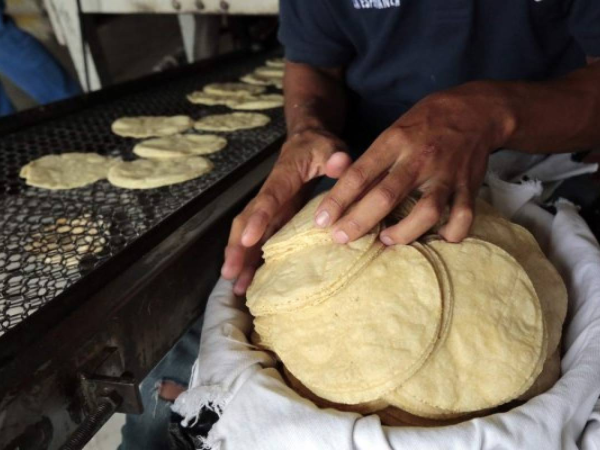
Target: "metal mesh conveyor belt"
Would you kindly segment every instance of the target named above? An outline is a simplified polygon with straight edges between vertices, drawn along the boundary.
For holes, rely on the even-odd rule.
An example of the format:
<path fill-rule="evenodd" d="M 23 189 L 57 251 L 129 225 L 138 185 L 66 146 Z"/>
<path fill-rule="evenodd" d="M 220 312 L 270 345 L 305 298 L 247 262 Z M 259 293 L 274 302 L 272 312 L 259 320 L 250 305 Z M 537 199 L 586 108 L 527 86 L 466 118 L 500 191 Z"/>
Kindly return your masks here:
<path fill-rule="evenodd" d="M 0 336 L 38 310 L 76 282 L 85 282 L 85 276 L 111 259 L 169 216 L 281 137 L 285 133 L 282 109 L 260 111 L 273 119 L 267 127 L 224 134 L 230 142 L 223 151 L 209 156 L 215 167 L 211 173 L 194 180 L 172 186 L 148 190 L 130 190 L 113 187 L 105 180 L 86 187 L 67 191 L 52 191 L 27 186 L 19 176 L 20 167 L 42 155 L 75 151 L 96 152 L 129 160 L 136 159 L 131 150 L 137 140 L 117 136 L 111 133 L 110 124 L 121 116 L 186 114 L 196 119 L 208 114 L 231 112 L 227 107 L 193 105 L 186 100 L 186 94 L 214 81 L 234 81 L 265 61 L 265 55 L 223 61 L 217 65 L 140 92 L 132 93 L 98 105 L 0 137 Z"/>

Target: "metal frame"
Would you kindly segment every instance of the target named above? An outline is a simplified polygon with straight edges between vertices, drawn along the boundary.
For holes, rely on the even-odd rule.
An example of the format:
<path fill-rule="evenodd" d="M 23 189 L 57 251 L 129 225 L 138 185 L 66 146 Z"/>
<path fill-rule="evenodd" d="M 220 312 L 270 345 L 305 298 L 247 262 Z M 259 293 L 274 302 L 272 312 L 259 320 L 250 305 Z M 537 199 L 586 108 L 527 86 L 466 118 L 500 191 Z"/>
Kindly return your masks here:
<path fill-rule="evenodd" d="M 79 448 L 113 411 L 136 412 L 136 383 L 143 379 L 203 311 L 206 300 L 218 277 L 231 220 L 258 188 L 272 167 L 282 140 L 281 136 L 245 163 L 228 174 L 216 184 L 166 218 L 106 263 L 86 276 L 85 283 L 76 283 L 35 314 L 0 338 L 0 449 L 58 449 L 75 436 L 66 449 Z M 152 87 L 173 82 L 203 68 L 226 66 L 242 58 L 244 53 L 221 57 L 165 72 L 51 105 L 30 110 L 0 120 L 0 136 L 33 126 Z"/>
<path fill-rule="evenodd" d="M 141 13 L 178 14 L 185 51 L 189 62 L 193 63 L 196 31 L 199 25 L 190 15 L 278 15 L 278 0 L 43 0 L 59 44 L 67 46 L 77 72 L 80 83 L 86 92 L 97 90 L 107 83 L 106 75 L 98 72 L 104 70 L 101 60 L 102 54 L 95 43 L 93 33 L 89 32 L 93 21 L 91 14 L 137 14 Z M 204 25 L 201 21 L 200 26 Z"/>
<path fill-rule="evenodd" d="M 16 347 L 3 348 L 0 372 L 0 409 L 4 415 L 3 431 L 0 435 L 0 447 L 7 449 L 58 449 L 87 417 L 95 413 L 85 401 L 81 377 L 89 365 L 109 348 L 117 349 L 123 371 L 139 382 L 145 376 L 203 311 L 207 297 L 217 279 L 230 223 L 235 214 L 264 179 L 272 166 L 278 145 L 274 145 L 242 173 L 231 174 L 227 187 L 209 201 L 196 206 L 200 210 L 154 248 L 98 290 L 92 289 L 89 284 L 70 295 L 79 305 L 70 309 L 64 298 L 49 305 L 55 313 L 48 311 L 33 317 L 38 323 L 29 323 L 19 331 L 37 336 L 28 345 Z M 55 310 L 72 310 L 59 320 Z"/>

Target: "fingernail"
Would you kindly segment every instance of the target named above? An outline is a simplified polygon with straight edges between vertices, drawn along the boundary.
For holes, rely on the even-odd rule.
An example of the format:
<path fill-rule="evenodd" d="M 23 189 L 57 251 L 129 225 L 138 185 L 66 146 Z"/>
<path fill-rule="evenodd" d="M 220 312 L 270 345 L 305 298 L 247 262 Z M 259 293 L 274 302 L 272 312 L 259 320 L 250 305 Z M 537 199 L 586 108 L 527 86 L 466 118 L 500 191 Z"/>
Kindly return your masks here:
<path fill-rule="evenodd" d="M 333 235 L 334 241 L 341 244 L 346 244 L 349 240 L 349 238 L 347 234 L 343 231 L 339 230 L 340 231 L 336 231 Z"/>
<path fill-rule="evenodd" d="M 330 217 L 328 212 L 326 211 L 322 211 L 316 216 L 315 221 L 317 225 L 318 226 L 322 228 L 326 227 L 328 225 Z"/>
<path fill-rule="evenodd" d="M 385 245 L 388 246 L 394 245 L 394 242 L 391 237 L 387 236 L 388 235 L 384 235 L 380 237 L 381 242 Z"/>

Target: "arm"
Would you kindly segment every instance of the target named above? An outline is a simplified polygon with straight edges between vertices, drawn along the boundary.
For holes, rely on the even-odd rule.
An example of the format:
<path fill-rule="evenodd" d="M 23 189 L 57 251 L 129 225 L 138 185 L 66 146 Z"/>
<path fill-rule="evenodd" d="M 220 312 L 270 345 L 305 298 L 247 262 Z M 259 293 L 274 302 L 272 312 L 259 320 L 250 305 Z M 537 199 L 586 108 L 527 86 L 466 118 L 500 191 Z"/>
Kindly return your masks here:
<path fill-rule="evenodd" d="M 562 78 L 545 82 L 534 83 L 512 82 L 491 83 L 487 88 L 484 83 L 483 89 L 490 89 L 495 97 L 505 103 L 504 120 L 508 125 L 508 133 L 502 145 L 532 153 L 560 153 L 592 148 L 600 145 L 600 63 L 589 57 L 590 63 L 587 67 L 577 70 Z"/>
<path fill-rule="evenodd" d="M 257 195 L 233 221 L 222 270 L 223 278 L 237 280 L 233 289 L 237 295 L 244 294 L 260 261 L 262 244 L 300 209 L 304 202 L 304 187 L 312 180 L 323 175 L 337 177 L 350 163 L 349 157 L 339 151 L 345 150 L 345 145 L 337 136 L 343 126 L 345 114 L 345 99 L 342 69 L 321 69 L 302 64 L 287 62 L 284 83 L 285 97 L 285 109 L 288 131 L 288 137 L 281 150 L 279 157 L 270 174 Z"/>
<path fill-rule="evenodd" d="M 600 62 L 590 61 L 590 65 L 559 79 L 537 83 L 517 82 L 475 81 L 425 97 L 376 139 L 369 149 L 346 171 L 317 209 L 316 217 L 328 217 L 316 225 L 325 226 L 333 224 L 333 237 L 337 242 L 344 243 L 359 238 L 383 218 L 412 190 L 418 189 L 424 194 L 409 216 L 397 224 L 382 231 L 380 238 L 387 245 L 408 243 L 418 238 L 439 220 L 445 208 L 450 205 L 449 221 L 439 232 L 447 241 L 458 242 L 467 236 L 473 217 L 473 201 L 484 178 L 489 152 L 505 146 L 529 152 L 566 152 L 600 146 Z M 352 203 L 355 208 L 346 213 Z"/>

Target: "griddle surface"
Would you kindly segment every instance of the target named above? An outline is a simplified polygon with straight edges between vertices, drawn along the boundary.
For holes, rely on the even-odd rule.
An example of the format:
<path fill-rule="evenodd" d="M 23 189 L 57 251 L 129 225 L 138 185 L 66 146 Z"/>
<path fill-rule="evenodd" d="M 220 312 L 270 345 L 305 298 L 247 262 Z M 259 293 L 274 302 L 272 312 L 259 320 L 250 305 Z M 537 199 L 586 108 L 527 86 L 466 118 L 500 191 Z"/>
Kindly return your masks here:
<path fill-rule="evenodd" d="M 227 107 L 194 105 L 187 101 L 186 95 L 210 82 L 233 81 L 264 63 L 265 56 L 252 55 L 222 62 L 196 73 L 188 73 L 173 81 L 139 92 L 128 94 L 102 104 L 21 130 L 0 138 L 0 336 L 30 316 L 75 283 L 85 283 L 86 276 L 100 267 L 157 227 L 169 216 L 211 188 L 218 189 L 218 182 L 282 137 L 285 129 L 282 109 L 260 111 L 273 119 L 266 127 L 229 133 L 218 133 L 227 137 L 229 144 L 223 151 L 209 156 L 215 167 L 211 173 L 194 180 L 172 186 L 148 190 L 130 190 L 113 187 L 105 180 L 86 187 L 67 191 L 52 191 L 27 186 L 19 176 L 20 167 L 41 156 L 75 151 L 94 152 L 130 160 L 136 159 L 131 150 L 138 140 L 116 136 L 110 131 L 111 122 L 123 116 L 188 114 L 194 119 L 210 114 L 231 112 Z M 85 252 L 85 242 L 91 242 L 93 250 Z"/>

